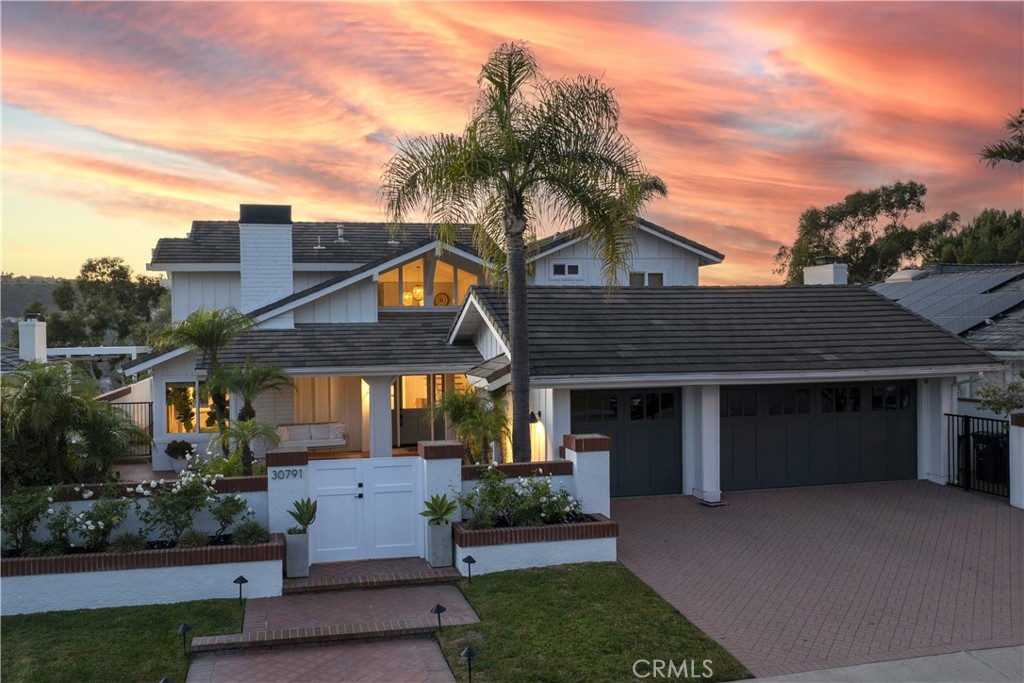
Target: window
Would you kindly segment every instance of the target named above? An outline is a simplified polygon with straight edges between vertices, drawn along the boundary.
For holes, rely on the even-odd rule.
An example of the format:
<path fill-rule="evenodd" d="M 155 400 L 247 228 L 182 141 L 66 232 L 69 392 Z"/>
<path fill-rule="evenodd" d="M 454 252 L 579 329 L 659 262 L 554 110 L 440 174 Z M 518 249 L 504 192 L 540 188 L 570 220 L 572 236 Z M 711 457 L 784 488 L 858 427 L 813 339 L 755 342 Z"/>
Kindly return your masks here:
<path fill-rule="evenodd" d="M 167 433 L 174 434 L 215 432 L 217 428 L 212 397 L 202 398 L 202 383 L 192 382 L 172 382 L 165 385 L 165 405 Z M 229 405 L 229 396 L 225 395 L 224 411 L 226 415 Z"/>
<path fill-rule="evenodd" d="M 861 412 L 861 391 L 860 387 L 830 387 L 821 389 L 821 413 L 838 413 Z"/>
<path fill-rule="evenodd" d="M 415 409 L 426 409 L 428 405 L 427 387 L 428 389 L 428 376 L 424 375 L 420 376 L 402 376 L 401 379 L 402 410 Z"/>
<path fill-rule="evenodd" d="M 411 308 L 432 306 L 437 307 L 452 307 L 461 305 L 470 287 L 477 284 L 479 280 L 477 274 L 460 268 L 446 261 L 420 258 L 387 271 L 381 272 L 378 276 L 378 305 L 382 307 L 394 307 Z"/>
<path fill-rule="evenodd" d="M 664 286 L 664 274 L 659 272 L 652 272 L 648 273 L 642 272 L 629 272 L 629 287 L 634 287 L 638 288 L 647 287 L 660 287 Z"/>
<path fill-rule="evenodd" d="M 579 279 L 580 275 L 580 264 L 559 262 L 559 263 L 552 263 L 552 278 Z"/>
<path fill-rule="evenodd" d="M 872 387 L 872 411 L 907 410 L 910 406 L 910 391 L 908 385 L 900 385 L 890 384 L 888 385 L 876 385 Z"/>
<path fill-rule="evenodd" d="M 776 388 L 767 391 L 767 411 L 769 416 L 805 414 L 810 414 L 810 390 L 806 388 Z"/>
<path fill-rule="evenodd" d="M 729 388 L 722 391 L 720 403 L 720 417 L 752 417 L 757 415 L 757 389 Z"/>
<path fill-rule="evenodd" d="M 618 416 L 618 398 L 616 393 L 601 391 L 572 391 L 571 396 L 571 415 L 573 420 L 591 422 L 616 420 Z"/>

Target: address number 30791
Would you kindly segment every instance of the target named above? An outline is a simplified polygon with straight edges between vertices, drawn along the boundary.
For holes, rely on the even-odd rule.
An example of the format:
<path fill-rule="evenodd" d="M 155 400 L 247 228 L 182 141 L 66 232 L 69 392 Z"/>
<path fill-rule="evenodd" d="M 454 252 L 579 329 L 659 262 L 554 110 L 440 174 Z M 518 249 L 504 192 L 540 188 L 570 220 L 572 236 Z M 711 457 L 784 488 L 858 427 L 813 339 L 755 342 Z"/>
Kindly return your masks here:
<path fill-rule="evenodd" d="M 287 479 L 301 479 L 303 474 L 302 470 L 298 469 L 291 469 L 275 468 L 270 471 L 270 477 L 272 480 Z"/>

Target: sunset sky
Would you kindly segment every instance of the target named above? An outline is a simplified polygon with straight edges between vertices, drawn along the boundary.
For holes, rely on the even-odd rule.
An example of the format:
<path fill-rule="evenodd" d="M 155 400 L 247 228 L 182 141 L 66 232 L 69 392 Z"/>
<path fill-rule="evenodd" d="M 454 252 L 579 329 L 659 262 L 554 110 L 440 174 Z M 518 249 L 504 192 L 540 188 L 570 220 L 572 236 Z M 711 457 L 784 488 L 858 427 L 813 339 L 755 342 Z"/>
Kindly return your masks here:
<path fill-rule="evenodd" d="M 792 242 L 800 213 L 809 206 L 830 204 L 857 190 L 911 178 L 927 185 L 929 217 L 954 209 L 967 220 L 984 207 L 1016 209 L 1024 203 L 1024 169 L 984 166 L 976 154 L 983 145 L 1004 136 L 1003 121 L 1024 104 L 1024 2 L 1009 3 L 459 3 L 148 3 L 4 3 L 2 8 L 3 128 L 2 269 L 16 274 L 73 275 L 88 256 L 119 255 L 142 271 L 159 236 L 184 236 L 195 219 L 236 219 L 239 203 L 291 203 L 295 220 L 383 220 L 378 194 L 380 172 L 398 136 L 460 131 L 473 105 L 479 66 L 502 40 L 525 40 L 533 47 L 547 76 L 595 74 L 617 90 L 623 129 L 638 146 L 649 169 L 666 180 L 670 195 L 651 204 L 647 218 L 727 254 L 725 264 L 701 270 L 703 284 L 776 283 L 770 260 L 779 245 Z"/>

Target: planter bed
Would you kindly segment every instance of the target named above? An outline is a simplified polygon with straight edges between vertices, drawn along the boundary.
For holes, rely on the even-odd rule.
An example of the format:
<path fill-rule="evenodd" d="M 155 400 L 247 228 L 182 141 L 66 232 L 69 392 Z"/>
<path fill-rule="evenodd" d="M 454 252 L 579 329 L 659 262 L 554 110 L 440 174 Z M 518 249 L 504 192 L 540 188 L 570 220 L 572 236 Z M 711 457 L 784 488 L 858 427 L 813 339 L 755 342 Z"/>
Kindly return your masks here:
<path fill-rule="evenodd" d="M 472 570 L 475 575 L 514 569 L 586 562 L 616 561 L 617 523 L 600 514 L 590 514 L 590 521 L 534 527 L 514 527 L 471 530 L 460 524 L 453 525 L 456 565 L 463 574 L 467 574 L 467 566 L 463 560 L 471 554 L 476 561 Z"/>
<path fill-rule="evenodd" d="M 275 533 L 269 543 L 249 546 L 228 545 L 181 549 L 176 548 L 149 550 L 127 553 L 86 553 L 45 557 L 0 559 L 2 610 L 4 615 L 91 608 L 170 603 L 212 598 L 229 598 L 237 595 L 238 587 L 232 581 L 241 574 L 249 580 L 244 589 L 245 597 L 265 597 L 282 595 L 282 561 L 285 554 L 283 536 Z"/>

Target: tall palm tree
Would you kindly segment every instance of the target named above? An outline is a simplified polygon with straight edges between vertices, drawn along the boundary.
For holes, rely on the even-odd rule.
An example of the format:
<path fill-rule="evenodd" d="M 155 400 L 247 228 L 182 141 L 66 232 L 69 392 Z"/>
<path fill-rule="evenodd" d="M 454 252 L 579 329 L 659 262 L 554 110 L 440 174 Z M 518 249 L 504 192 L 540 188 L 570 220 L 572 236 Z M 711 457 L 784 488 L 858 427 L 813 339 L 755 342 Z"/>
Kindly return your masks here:
<path fill-rule="evenodd" d="M 252 328 L 254 321 L 251 317 L 232 308 L 206 310 L 208 309 L 200 308 L 181 321 L 170 325 L 164 329 L 153 334 L 150 339 L 151 345 L 158 350 L 179 347 L 188 348 L 197 353 L 201 361 L 206 361 L 208 376 L 215 373 L 219 366 L 219 352 L 229 345 L 239 334 Z M 224 430 L 228 416 L 227 394 L 223 391 L 210 391 L 210 398 L 214 408 L 214 418 L 220 431 Z"/>
<path fill-rule="evenodd" d="M 981 158 L 985 160 L 990 167 L 996 167 L 1000 162 L 1005 161 L 1012 165 L 1024 163 L 1024 107 L 1019 113 L 1006 119 L 1005 126 L 1008 133 L 1007 139 L 998 141 L 985 146 L 980 153 Z"/>
<path fill-rule="evenodd" d="M 411 210 L 424 207 L 442 243 L 452 243 L 457 225 L 473 224 L 475 246 L 488 263 L 504 268 L 507 279 L 511 365 L 513 460 L 530 460 L 528 327 L 526 311 L 526 242 L 535 236 L 535 222 L 540 216 L 574 229 L 592 244 L 601 260 L 606 281 L 613 285 L 633 250 L 637 214 L 653 196 L 667 193 L 661 178 L 647 174 L 635 146 L 618 130 L 619 108 L 611 89 L 594 78 L 583 77 L 549 80 L 541 76 L 533 53 L 521 43 L 504 44 L 489 56 L 478 77 L 479 95 L 475 110 L 461 135 L 444 134 L 401 140 L 398 153 L 386 164 L 382 180 L 382 194 L 392 231 L 397 232 Z"/>
<path fill-rule="evenodd" d="M 257 396 L 267 391 L 278 391 L 285 388 L 294 389 L 294 383 L 280 366 L 259 364 L 247 359 L 242 365 L 221 365 L 209 375 L 206 387 L 209 391 L 232 392 L 241 399 L 242 405 L 238 413 L 238 421 L 248 421 L 257 416 L 253 403 Z"/>

